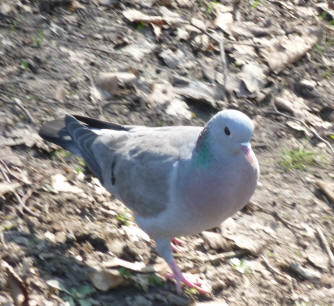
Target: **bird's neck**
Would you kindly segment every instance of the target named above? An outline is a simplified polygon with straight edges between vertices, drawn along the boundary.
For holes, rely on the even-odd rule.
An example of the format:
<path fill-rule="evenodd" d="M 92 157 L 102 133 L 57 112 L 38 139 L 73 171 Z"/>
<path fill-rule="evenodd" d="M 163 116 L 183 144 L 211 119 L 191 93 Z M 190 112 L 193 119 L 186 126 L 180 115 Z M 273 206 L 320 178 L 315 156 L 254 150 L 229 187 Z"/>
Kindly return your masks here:
<path fill-rule="evenodd" d="M 208 126 L 204 127 L 199 136 L 195 147 L 192 155 L 191 162 L 195 169 L 205 168 L 209 170 L 211 165 L 217 165 L 217 160 L 221 160 L 223 156 L 229 156 L 225 150 L 223 146 L 215 146 L 215 139 L 212 139 L 212 135 L 210 135 L 209 131 Z"/>
<path fill-rule="evenodd" d="M 205 127 L 204 127 L 199 136 L 197 140 L 197 142 L 192 155 L 192 161 L 196 167 L 196 168 L 204 166 L 208 166 L 210 162 L 212 159 L 212 153 L 209 144 L 209 134 L 207 126 Z"/>

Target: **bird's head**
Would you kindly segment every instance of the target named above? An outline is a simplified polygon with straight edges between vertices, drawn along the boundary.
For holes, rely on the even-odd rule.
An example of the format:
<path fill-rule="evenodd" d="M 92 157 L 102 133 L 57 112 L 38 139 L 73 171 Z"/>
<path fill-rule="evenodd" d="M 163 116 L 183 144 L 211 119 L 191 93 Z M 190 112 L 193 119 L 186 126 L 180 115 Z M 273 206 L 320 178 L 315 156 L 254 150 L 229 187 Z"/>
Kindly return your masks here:
<path fill-rule="evenodd" d="M 222 154 L 227 154 L 234 155 L 243 152 L 251 164 L 255 162 L 250 143 L 254 128 L 251 120 L 247 115 L 237 110 L 229 109 L 218 112 L 215 116 L 211 118 L 204 130 L 204 135 L 200 136 L 206 140 L 198 140 L 203 142 L 204 146 L 207 146 L 212 149 L 215 156 L 219 156 Z"/>

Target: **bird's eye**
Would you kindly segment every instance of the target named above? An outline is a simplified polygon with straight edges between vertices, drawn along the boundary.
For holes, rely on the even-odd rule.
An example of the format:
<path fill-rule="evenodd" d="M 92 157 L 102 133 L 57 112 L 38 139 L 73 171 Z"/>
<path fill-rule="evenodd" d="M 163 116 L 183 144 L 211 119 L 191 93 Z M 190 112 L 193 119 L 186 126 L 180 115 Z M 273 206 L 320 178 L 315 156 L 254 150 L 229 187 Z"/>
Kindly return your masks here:
<path fill-rule="evenodd" d="M 229 136 L 231 133 L 228 127 L 225 127 L 224 131 L 227 136 Z"/>

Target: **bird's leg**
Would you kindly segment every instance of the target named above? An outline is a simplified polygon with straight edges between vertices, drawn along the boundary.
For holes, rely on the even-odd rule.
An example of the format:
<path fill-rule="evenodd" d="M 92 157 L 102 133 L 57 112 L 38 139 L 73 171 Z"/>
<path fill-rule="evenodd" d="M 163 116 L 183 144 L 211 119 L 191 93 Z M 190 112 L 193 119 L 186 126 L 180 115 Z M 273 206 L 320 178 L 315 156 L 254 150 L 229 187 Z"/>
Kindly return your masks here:
<path fill-rule="evenodd" d="M 172 277 L 168 276 L 166 277 L 170 278 L 174 278 L 176 281 L 177 292 L 182 294 L 181 283 L 184 283 L 187 287 L 192 288 L 196 288 L 199 292 L 203 294 L 207 294 L 209 292 L 207 291 L 201 287 L 199 283 L 193 283 L 185 278 L 180 270 L 176 264 L 173 258 L 170 240 L 165 238 L 163 239 L 155 239 L 158 252 L 165 260 L 167 262 L 173 273 Z"/>
<path fill-rule="evenodd" d="M 195 283 L 192 282 L 185 278 L 180 270 L 176 264 L 174 260 L 173 259 L 171 263 L 168 263 L 170 267 L 173 272 L 173 277 L 176 281 L 177 292 L 180 293 L 178 294 L 182 293 L 181 284 L 181 282 L 185 284 L 186 286 L 190 288 L 194 288 L 198 290 L 198 292 L 202 293 L 203 294 L 208 294 L 209 292 L 201 287 L 201 284 L 197 282 Z"/>
<path fill-rule="evenodd" d="M 171 242 L 171 247 L 174 252 L 178 253 L 182 253 L 183 251 L 175 245 L 172 243 Z"/>

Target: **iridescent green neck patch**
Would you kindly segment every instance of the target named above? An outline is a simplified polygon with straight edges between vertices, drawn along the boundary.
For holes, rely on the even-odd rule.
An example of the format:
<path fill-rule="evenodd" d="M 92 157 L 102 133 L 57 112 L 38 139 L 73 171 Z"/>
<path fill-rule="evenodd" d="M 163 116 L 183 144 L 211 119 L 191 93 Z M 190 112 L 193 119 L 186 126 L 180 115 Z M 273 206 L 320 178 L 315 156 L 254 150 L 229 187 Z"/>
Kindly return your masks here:
<path fill-rule="evenodd" d="M 206 126 L 202 131 L 198 138 L 194 154 L 195 154 L 194 158 L 195 166 L 198 166 L 196 167 L 207 165 L 210 159 L 210 153 L 208 141 L 207 137 L 208 135 L 208 130 Z"/>

